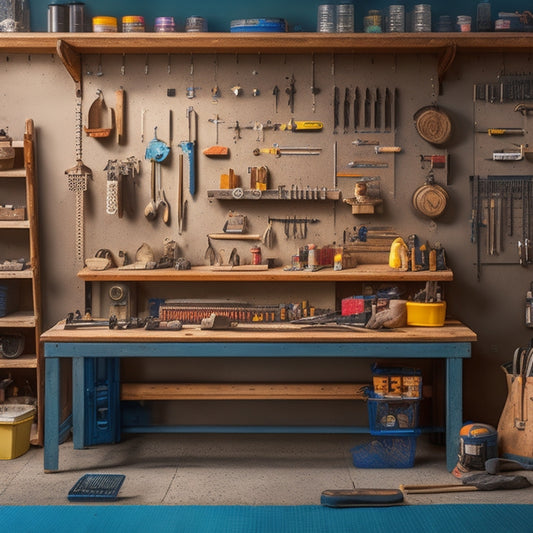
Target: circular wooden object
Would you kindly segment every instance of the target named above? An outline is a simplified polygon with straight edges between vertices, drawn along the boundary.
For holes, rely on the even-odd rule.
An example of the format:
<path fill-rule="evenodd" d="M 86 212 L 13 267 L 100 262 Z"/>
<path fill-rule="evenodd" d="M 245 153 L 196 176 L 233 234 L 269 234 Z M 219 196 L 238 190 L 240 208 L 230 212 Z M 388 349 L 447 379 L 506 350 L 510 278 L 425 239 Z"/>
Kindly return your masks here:
<path fill-rule="evenodd" d="M 443 145 L 450 140 L 452 128 L 451 121 L 447 114 L 441 110 L 433 106 L 428 106 L 418 110 L 414 117 L 416 128 L 420 136 L 429 143 L 436 145 Z"/>
<path fill-rule="evenodd" d="M 448 193 L 441 186 L 433 184 L 433 185 L 426 184 L 417 189 L 413 195 L 412 201 L 414 208 L 422 214 L 430 218 L 437 218 L 444 212 L 449 198 Z"/>

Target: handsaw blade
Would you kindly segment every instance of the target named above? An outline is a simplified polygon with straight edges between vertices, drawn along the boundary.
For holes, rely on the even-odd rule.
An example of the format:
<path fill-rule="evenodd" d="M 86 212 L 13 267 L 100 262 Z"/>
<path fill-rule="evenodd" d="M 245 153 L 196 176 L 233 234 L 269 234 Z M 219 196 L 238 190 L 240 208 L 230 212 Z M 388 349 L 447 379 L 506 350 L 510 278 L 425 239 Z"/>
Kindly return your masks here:
<path fill-rule="evenodd" d="M 370 91 L 367 87 L 365 95 L 364 108 L 364 127 L 368 129 L 369 128 L 371 127 L 371 100 L 372 100 Z"/>
<path fill-rule="evenodd" d="M 359 127 L 360 111 L 360 91 L 358 87 L 356 87 L 355 90 L 353 109 L 354 127 L 354 131 L 356 132 L 357 131 Z"/>
<path fill-rule="evenodd" d="M 349 88 L 345 88 L 343 118 L 344 121 L 343 126 L 343 130 L 345 134 L 348 133 L 349 124 L 350 116 L 350 90 Z"/>
<path fill-rule="evenodd" d="M 384 120 L 385 122 L 384 127 L 386 131 L 391 131 L 392 125 L 392 107 L 391 96 L 389 88 L 386 88 L 385 93 L 385 97 Z"/>
<path fill-rule="evenodd" d="M 382 106 L 381 94 L 379 88 L 376 88 L 376 96 L 374 104 L 374 127 L 377 131 L 381 130 L 381 104 Z"/>

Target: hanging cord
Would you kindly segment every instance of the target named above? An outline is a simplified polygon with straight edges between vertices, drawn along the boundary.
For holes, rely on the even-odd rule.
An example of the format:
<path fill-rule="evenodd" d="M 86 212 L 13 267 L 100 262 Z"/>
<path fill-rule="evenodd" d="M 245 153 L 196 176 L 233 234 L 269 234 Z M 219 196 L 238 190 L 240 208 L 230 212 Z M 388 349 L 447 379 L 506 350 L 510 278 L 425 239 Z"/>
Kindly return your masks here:
<path fill-rule="evenodd" d="M 91 174 L 91 170 L 83 165 L 82 160 L 82 102 L 81 97 L 77 97 L 76 101 L 75 122 L 75 140 L 76 166 L 66 171 L 68 182 L 68 189 L 75 193 L 75 238 L 76 258 L 79 262 L 83 262 L 85 256 L 84 231 L 84 193 L 87 189 L 87 179 Z"/>

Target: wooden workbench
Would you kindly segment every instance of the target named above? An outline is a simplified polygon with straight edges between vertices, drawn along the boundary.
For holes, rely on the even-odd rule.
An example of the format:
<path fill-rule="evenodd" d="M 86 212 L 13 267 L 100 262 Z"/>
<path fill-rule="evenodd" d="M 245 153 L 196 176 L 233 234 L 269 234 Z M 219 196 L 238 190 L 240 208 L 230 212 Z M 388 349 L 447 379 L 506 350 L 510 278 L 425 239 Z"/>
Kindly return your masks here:
<path fill-rule="evenodd" d="M 462 424 L 462 360 L 471 356 L 471 343 L 477 340 L 476 334 L 463 324 L 449 320 L 444 327 L 409 327 L 387 330 L 310 329 L 292 325 L 266 324 L 255 329 L 245 326 L 223 331 L 201 330 L 197 327 L 190 327 L 177 331 L 165 331 L 137 329 L 113 330 L 103 327 L 67 329 L 60 322 L 40 337 L 44 344 L 46 393 L 44 467 L 47 472 L 59 469 L 59 450 L 61 359 L 72 359 L 73 400 L 72 427 L 75 448 L 84 448 L 85 386 L 85 359 L 90 358 L 274 358 L 314 358 L 333 359 L 337 358 L 396 359 L 443 359 L 446 363 L 446 441 L 447 467 L 451 471 L 457 460 L 459 430 Z M 285 394 L 286 399 L 344 399 L 352 393 L 355 400 L 358 396 L 357 386 L 343 384 L 277 384 L 273 389 L 271 384 L 213 384 L 191 387 L 186 384 L 148 384 L 141 388 L 123 387 L 122 395 L 128 398 L 145 394 L 148 398 L 195 399 L 235 399 L 241 394 L 242 398 L 278 399 Z M 171 429 L 177 432 L 205 432 L 209 431 L 244 432 L 304 432 L 353 433 L 365 431 L 361 428 L 293 426 L 264 426 L 228 427 L 178 426 Z M 161 427 L 131 427 L 129 431 L 156 432 Z"/>

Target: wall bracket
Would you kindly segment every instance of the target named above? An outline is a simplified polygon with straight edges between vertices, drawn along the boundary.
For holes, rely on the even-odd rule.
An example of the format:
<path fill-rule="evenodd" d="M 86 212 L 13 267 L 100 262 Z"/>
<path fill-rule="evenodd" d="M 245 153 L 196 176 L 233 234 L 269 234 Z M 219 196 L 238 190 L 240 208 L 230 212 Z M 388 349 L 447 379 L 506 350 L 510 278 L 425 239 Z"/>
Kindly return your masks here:
<path fill-rule="evenodd" d="M 449 69 L 453 63 L 455 59 L 457 50 L 457 42 L 450 42 L 445 49 L 443 53 L 439 56 L 437 69 L 438 73 L 438 93 L 442 95 L 442 84 L 446 73 Z"/>
<path fill-rule="evenodd" d="M 74 49 L 73 47 L 63 40 L 58 40 L 56 46 L 57 53 L 66 69 L 76 84 L 76 96 L 81 98 L 82 92 L 81 83 L 82 79 L 81 62 L 81 54 Z"/>

